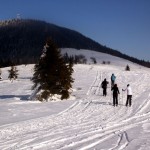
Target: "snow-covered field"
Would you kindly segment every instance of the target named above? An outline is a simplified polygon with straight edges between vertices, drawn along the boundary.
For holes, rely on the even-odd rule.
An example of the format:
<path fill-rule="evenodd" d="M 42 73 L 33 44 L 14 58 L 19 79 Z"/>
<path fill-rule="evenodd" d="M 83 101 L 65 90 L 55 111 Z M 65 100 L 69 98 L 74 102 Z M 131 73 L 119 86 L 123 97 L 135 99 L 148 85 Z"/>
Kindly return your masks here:
<path fill-rule="evenodd" d="M 122 59 L 108 55 L 86 50 L 81 51 L 77 51 L 78 54 L 83 54 L 88 58 L 95 57 L 98 63 L 94 65 L 90 63 L 84 65 L 80 64 L 74 66 L 74 71 L 73 76 L 75 80 L 72 91 L 73 91 L 69 100 L 47 102 L 29 101 L 28 98 L 32 93 L 31 88 L 33 83 L 30 80 L 33 73 L 33 65 L 22 66 L 17 66 L 19 73 L 18 79 L 12 83 L 8 79 L 8 68 L 2 68 L 2 75 L 3 79 L 0 83 L 0 150 L 149 150 L 150 148 L 150 69 L 142 67 Z M 105 77 L 110 82 L 110 77 L 113 72 L 117 77 L 116 82 L 118 85 L 120 91 L 119 100 L 119 107 L 112 107 L 112 93 L 110 89 L 110 83 L 107 89 L 108 94 L 106 98 L 102 96 L 102 90 L 100 86 L 101 82 Z M 133 92 L 133 104 L 130 108 L 125 106 L 126 100 L 126 92 L 122 92 L 122 88 L 125 88 L 127 84 L 131 85 Z M 104 65 L 100 63 L 103 61 L 110 61 L 111 65 Z M 131 67 L 131 71 L 124 71 L 127 64 Z M 70 49 L 70 54 L 73 54 L 73 49 Z M 64 52 L 69 49 L 65 49 L 62 51 Z"/>

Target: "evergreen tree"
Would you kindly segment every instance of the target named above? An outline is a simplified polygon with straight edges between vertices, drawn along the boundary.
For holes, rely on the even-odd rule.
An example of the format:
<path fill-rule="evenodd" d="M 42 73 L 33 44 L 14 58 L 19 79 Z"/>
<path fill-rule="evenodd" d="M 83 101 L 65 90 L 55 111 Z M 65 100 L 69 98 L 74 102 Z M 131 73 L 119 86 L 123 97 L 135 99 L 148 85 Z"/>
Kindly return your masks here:
<path fill-rule="evenodd" d="M 34 83 L 33 89 L 34 89 L 38 87 L 38 91 L 39 93 L 37 96 L 38 99 L 42 101 L 45 100 L 49 100 L 47 99 L 55 94 L 61 95 L 61 99 L 65 99 L 69 98 L 69 89 L 72 87 L 73 79 L 71 76 L 73 71 L 72 67 L 72 63 L 67 65 L 64 60 L 54 42 L 50 39 L 46 41 L 46 46 L 44 46 L 43 52 L 39 61 L 35 66 L 34 68 L 34 72 L 32 80 Z"/>
<path fill-rule="evenodd" d="M 128 64 L 125 69 L 126 71 L 130 71 L 130 68 Z"/>
<path fill-rule="evenodd" d="M 16 66 L 11 66 L 11 68 L 12 69 L 8 70 L 9 74 L 8 78 L 13 82 L 13 80 L 17 79 L 18 77 L 18 71 Z"/>

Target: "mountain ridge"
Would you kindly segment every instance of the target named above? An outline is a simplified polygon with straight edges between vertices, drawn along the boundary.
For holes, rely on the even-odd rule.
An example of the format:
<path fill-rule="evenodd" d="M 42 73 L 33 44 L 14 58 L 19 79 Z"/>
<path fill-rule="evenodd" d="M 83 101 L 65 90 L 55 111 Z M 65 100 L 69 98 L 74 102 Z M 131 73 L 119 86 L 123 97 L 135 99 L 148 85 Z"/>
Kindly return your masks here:
<path fill-rule="evenodd" d="M 1 42 L 0 49 L 0 62 L 1 66 L 8 66 L 12 64 L 12 63 L 17 64 L 23 64 L 36 63 L 39 58 L 40 55 L 44 45 L 45 45 L 46 38 L 51 37 L 60 49 L 61 48 L 74 48 L 79 50 L 82 49 L 88 49 L 108 54 L 129 60 L 135 63 L 148 67 L 150 67 L 150 63 L 133 57 L 131 57 L 116 50 L 106 47 L 76 31 L 50 23 L 48 23 L 44 21 L 29 19 L 11 19 L 13 20 L 0 21 L 0 44 Z"/>

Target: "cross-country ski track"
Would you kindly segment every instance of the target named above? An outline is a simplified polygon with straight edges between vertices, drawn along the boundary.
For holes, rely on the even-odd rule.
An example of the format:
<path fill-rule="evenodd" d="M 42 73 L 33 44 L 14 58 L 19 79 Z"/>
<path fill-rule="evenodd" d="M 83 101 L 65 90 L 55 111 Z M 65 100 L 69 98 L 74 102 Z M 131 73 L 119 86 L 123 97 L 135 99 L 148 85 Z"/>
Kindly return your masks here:
<path fill-rule="evenodd" d="M 131 71 L 124 71 L 123 68 L 112 67 L 108 67 L 95 65 L 91 66 L 77 65 L 79 66 L 75 66 L 75 71 L 74 76 L 79 83 L 75 83 L 73 87 L 77 89 L 72 93 L 77 98 L 69 107 L 62 111 L 48 116 L 36 117 L 32 119 L 0 125 L 0 149 L 3 150 L 66 150 L 135 150 L 146 150 L 150 149 L 150 85 L 149 87 L 150 79 L 150 75 L 149 70 L 142 70 L 138 67 Z M 117 83 L 120 91 L 119 100 L 119 107 L 113 107 L 112 102 L 112 93 L 110 87 L 110 77 L 113 72 L 117 77 Z M 122 88 L 126 88 L 127 83 L 131 84 L 133 92 L 133 98 L 132 103 L 134 104 L 130 107 L 125 107 L 126 97 L 126 92 L 122 92 Z M 105 77 L 109 82 L 107 93 L 108 93 L 106 97 L 102 97 L 102 92 L 101 83 Z M 20 87 L 22 92 L 24 92 L 25 88 L 30 88 L 25 85 Z M 4 87 L 11 83 L 5 82 Z M 13 83 L 17 85 L 17 81 Z M 84 86 L 84 81 L 87 84 Z M 84 67 L 84 73 L 82 72 Z"/>

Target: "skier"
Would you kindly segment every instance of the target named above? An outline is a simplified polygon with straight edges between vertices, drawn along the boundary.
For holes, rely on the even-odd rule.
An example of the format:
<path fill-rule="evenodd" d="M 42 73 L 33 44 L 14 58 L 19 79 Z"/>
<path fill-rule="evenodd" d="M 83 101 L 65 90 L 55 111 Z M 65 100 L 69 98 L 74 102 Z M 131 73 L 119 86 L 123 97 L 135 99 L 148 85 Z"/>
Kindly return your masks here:
<path fill-rule="evenodd" d="M 126 106 L 129 106 L 127 105 L 131 106 L 132 102 L 132 90 L 129 84 L 128 84 L 126 89 L 122 89 L 122 91 L 127 91 L 127 97 Z"/>
<path fill-rule="evenodd" d="M 106 77 L 102 83 L 101 82 L 101 86 L 103 89 L 103 96 L 106 96 L 107 94 L 107 84 L 109 83 L 106 79 Z"/>
<path fill-rule="evenodd" d="M 111 76 L 111 88 L 114 86 L 116 77 L 113 73 Z"/>
<path fill-rule="evenodd" d="M 113 106 L 118 106 L 118 94 L 120 94 L 119 90 L 117 86 L 117 84 L 115 84 L 111 89 L 113 92 Z"/>

